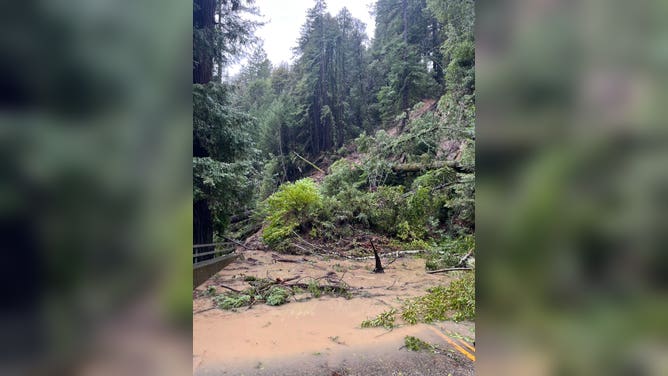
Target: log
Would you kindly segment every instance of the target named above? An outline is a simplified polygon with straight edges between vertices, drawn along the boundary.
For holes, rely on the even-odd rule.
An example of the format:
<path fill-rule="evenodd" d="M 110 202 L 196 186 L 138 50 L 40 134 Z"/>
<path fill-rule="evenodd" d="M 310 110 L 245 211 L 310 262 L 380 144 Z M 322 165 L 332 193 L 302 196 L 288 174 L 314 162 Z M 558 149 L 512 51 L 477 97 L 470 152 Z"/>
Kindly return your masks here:
<path fill-rule="evenodd" d="M 313 163 L 309 161 L 297 153 L 293 151 L 294 154 L 301 159 L 314 168 L 320 172 L 324 174 L 325 172 L 316 165 Z"/>
<path fill-rule="evenodd" d="M 218 308 L 215 305 L 214 307 L 210 307 L 205 309 L 203 309 L 193 312 L 193 316 L 194 315 L 205 312 Z"/>
<path fill-rule="evenodd" d="M 380 257 L 386 257 L 393 256 L 397 258 L 404 255 L 409 255 L 422 253 L 427 251 L 425 250 L 405 250 L 407 251 L 402 251 L 390 252 L 382 254 L 379 254 Z M 375 256 L 359 257 L 357 257 L 343 256 L 351 260 L 360 261 L 372 259 L 375 259 Z"/>
<path fill-rule="evenodd" d="M 472 268 L 466 267 L 457 267 L 453 268 L 449 268 L 436 270 L 431 271 L 427 271 L 428 274 L 442 273 L 445 272 L 463 270 L 473 270 Z"/>
<path fill-rule="evenodd" d="M 473 252 L 473 248 L 471 248 L 467 254 L 461 258 L 459 262 L 456 266 L 459 267 L 464 267 L 465 265 L 466 260 L 471 256 Z"/>
<path fill-rule="evenodd" d="M 425 164 L 419 163 L 415 163 L 397 164 L 392 166 L 392 170 L 396 173 L 413 173 L 418 172 L 438 169 L 444 167 L 449 167 L 457 172 L 464 173 L 474 173 L 474 167 L 470 166 L 464 166 L 454 161 L 436 161 L 436 162 Z"/>
<path fill-rule="evenodd" d="M 232 291 L 236 293 L 240 294 L 243 292 L 238 290 L 225 285 L 219 284 L 218 286 Z"/>
<path fill-rule="evenodd" d="M 250 249 L 247 246 L 242 243 L 238 241 L 227 237 L 223 237 L 224 239 L 233 243 L 246 249 Z"/>

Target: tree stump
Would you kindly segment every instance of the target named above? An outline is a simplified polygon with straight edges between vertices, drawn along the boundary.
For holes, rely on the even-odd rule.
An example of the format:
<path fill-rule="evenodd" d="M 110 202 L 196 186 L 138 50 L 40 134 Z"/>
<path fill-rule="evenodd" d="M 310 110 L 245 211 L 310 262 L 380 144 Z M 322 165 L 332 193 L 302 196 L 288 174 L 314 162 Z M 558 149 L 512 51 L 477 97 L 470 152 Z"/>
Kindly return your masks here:
<path fill-rule="evenodd" d="M 370 243 L 374 252 L 375 262 L 375 267 L 373 271 L 375 273 L 384 273 L 384 269 L 383 269 L 379 255 L 374 245 L 372 240 L 370 240 Z"/>

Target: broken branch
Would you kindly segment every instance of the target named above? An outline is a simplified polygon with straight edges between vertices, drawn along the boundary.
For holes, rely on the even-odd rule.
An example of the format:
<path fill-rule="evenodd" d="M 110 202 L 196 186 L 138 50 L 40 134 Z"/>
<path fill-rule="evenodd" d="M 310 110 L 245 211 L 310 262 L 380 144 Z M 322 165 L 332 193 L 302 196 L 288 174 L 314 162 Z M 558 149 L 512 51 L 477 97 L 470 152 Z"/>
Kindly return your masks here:
<path fill-rule="evenodd" d="M 313 163 L 309 161 L 297 153 L 293 151 L 294 154 L 308 164 L 313 167 L 317 170 L 322 173 L 325 173 L 325 171 L 324 171 L 317 166 Z"/>
<path fill-rule="evenodd" d="M 236 293 L 242 293 L 242 291 L 237 290 L 233 288 L 220 284 L 217 286 L 219 286 L 232 291 Z"/>
<path fill-rule="evenodd" d="M 466 267 L 457 267 L 453 268 L 449 268 L 436 270 L 431 271 L 427 271 L 428 274 L 432 274 L 445 272 L 463 270 L 473 270 L 472 268 Z"/>

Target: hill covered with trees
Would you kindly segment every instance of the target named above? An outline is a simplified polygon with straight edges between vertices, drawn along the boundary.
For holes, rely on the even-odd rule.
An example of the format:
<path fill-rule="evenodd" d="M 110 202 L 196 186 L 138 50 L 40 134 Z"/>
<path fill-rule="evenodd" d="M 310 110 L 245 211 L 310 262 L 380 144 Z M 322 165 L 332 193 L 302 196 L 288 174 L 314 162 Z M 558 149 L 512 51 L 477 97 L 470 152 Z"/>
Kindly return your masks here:
<path fill-rule="evenodd" d="M 258 241 L 257 245 L 288 253 L 331 253 L 347 257 L 368 256 L 367 241 L 375 240 L 382 251 L 425 250 L 428 268 L 435 269 L 460 265 L 463 257 L 474 253 L 475 103 L 473 1 L 433 0 L 377 0 L 374 9 L 376 28 L 372 39 L 366 35 L 364 24 L 344 8 L 336 15 L 329 14 L 325 0 L 316 0 L 307 13 L 294 48 L 294 63 L 273 66 L 253 33 L 258 24 L 246 16 L 259 13 L 250 0 L 194 0 L 193 126 L 194 243 L 203 245 L 224 238 L 246 241 L 249 237 Z M 224 83 L 220 73 L 244 50 L 251 51 L 247 64 L 230 80 Z"/>

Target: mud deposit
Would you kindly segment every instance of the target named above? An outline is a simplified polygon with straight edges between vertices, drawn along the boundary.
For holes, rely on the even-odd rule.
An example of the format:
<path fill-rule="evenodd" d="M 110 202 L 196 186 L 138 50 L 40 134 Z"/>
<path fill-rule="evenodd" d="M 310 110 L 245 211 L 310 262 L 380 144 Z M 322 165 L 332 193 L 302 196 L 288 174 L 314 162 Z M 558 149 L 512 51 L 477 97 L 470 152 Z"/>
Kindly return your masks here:
<path fill-rule="evenodd" d="M 473 375 L 473 362 L 452 347 L 443 335 L 463 337 L 472 340 L 474 336 L 474 324 L 469 322 L 462 323 L 444 322 L 428 325 L 401 326 L 390 331 L 380 328 L 360 329 L 360 323 L 392 307 L 399 307 L 402 299 L 422 295 L 428 287 L 446 283 L 453 277 L 442 274 L 425 274 L 424 259 L 401 257 L 386 267 L 384 274 L 372 274 L 373 260 L 356 261 L 344 259 L 329 259 L 318 256 L 288 256 L 259 251 L 244 251 L 244 259 L 230 265 L 196 291 L 193 306 L 193 371 L 195 375 L 446 375 Z M 210 286 L 214 286 L 219 293 L 225 291 L 220 285 L 242 290 L 248 287 L 243 277 L 248 276 L 288 279 L 296 276 L 318 278 L 333 273 L 354 290 L 353 299 L 326 297 L 314 299 L 296 296 L 287 304 L 278 307 L 256 304 L 249 309 L 242 307 L 235 312 L 216 309 L 205 310 L 213 306 L 212 299 L 202 293 Z M 407 334 L 439 346 L 443 350 L 439 353 L 407 351 L 403 346 Z"/>

